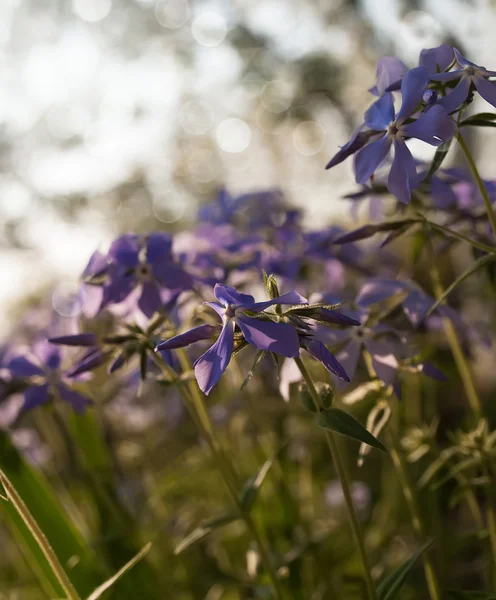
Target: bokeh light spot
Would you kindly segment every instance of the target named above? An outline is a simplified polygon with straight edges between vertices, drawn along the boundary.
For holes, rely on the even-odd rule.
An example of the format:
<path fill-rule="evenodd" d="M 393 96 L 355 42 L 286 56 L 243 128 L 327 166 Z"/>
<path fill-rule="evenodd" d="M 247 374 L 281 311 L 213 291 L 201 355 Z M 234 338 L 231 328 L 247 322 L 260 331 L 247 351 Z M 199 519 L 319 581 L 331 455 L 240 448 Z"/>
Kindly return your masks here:
<path fill-rule="evenodd" d="M 189 18 L 190 12 L 189 4 L 187 0 L 158 0 L 155 5 L 155 13 L 158 23 L 167 29 L 177 29 L 183 26 Z"/>
<path fill-rule="evenodd" d="M 82 312 L 84 304 L 84 292 L 78 283 L 62 283 L 52 292 L 52 305 L 55 311 L 60 315 L 64 317 L 76 317 Z"/>
<path fill-rule="evenodd" d="M 112 7 L 112 0 L 72 0 L 72 6 L 74 13 L 82 19 L 89 22 L 97 22 L 105 18 L 109 14 Z"/>
<path fill-rule="evenodd" d="M 273 80 L 264 85 L 260 97 L 262 103 L 265 109 L 274 113 L 279 113 L 288 109 L 291 104 L 292 98 L 292 93 L 291 88 L 288 83 L 280 80 Z"/>
<path fill-rule="evenodd" d="M 241 119 L 232 117 L 226 119 L 219 124 L 216 130 L 216 139 L 219 146 L 223 151 L 230 153 L 237 153 L 242 152 L 250 145 L 252 134 L 249 125 Z"/>
<path fill-rule="evenodd" d="M 207 47 L 213 47 L 222 43 L 226 36 L 227 32 L 227 24 L 225 18 L 217 12 L 211 11 L 206 11 L 198 15 L 194 20 L 192 26 L 192 32 L 193 36 L 198 43 Z"/>
<path fill-rule="evenodd" d="M 206 133 L 213 126 L 213 115 L 209 106 L 205 103 L 200 101 L 193 100 L 184 104 L 179 113 L 179 124 L 185 132 L 191 135 L 201 135 Z"/>
<path fill-rule="evenodd" d="M 295 148 L 303 155 L 310 156 L 318 153 L 323 147 L 325 142 L 326 134 L 324 127 L 315 121 L 305 121 L 298 124 L 294 129 L 292 137 Z"/>

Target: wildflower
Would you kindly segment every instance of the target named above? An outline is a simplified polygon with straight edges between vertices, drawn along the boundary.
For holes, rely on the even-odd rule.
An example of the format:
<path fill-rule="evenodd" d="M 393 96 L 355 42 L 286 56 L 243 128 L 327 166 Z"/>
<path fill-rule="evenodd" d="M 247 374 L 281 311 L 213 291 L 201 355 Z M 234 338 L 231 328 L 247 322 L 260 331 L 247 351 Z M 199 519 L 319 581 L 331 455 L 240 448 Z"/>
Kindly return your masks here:
<path fill-rule="evenodd" d="M 415 160 L 406 144 L 407 138 L 416 138 L 437 147 L 453 136 L 456 126 L 453 120 L 448 117 L 442 107 L 436 105 L 413 121 L 409 120 L 420 104 L 429 80 L 429 74 L 426 68 L 420 67 L 408 71 L 401 81 L 402 103 L 399 111 L 396 115 L 391 93 L 386 93 L 369 108 L 365 114 L 365 122 L 361 129 L 356 132 L 348 144 L 337 153 L 327 166 L 329 168 L 341 162 L 350 155 L 356 152 L 354 167 L 357 184 L 365 184 L 388 155 L 394 145 L 394 156 L 388 178 L 387 187 L 400 201 L 406 204 L 410 202 L 412 190 L 418 182 Z"/>
<path fill-rule="evenodd" d="M 235 325 L 241 330 L 244 340 L 260 349 L 291 357 L 298 356 L 300 346 L 296 330 L 288 323 L 276 323 L 267 316 L 265 319 L 249 315 L 255 315 L 274 305 L 281 304 L 299 304 L 307 301 L 296 292 L 291 292 L 275 299 L 263 302 L 256 302 L 253 296 L 237 292 L 234 288 L 217 283 L 213 291 L 218 302 L 206 302 L 221 317 L 223 325 L 218 338 L 214 345 L 195 362 L 195 374 L 200 388 L 207 394 L 217 384 L 230 361 L 234 348 L 235 334 Z M 210 326 L 204 325 L 172 338 L 158 345 L 157 349 L 161 351 L 188 345 L 202 339 L 208 339 L 215 330 Z"/>
<path fill-rule="evenodd" d="M 207 394 L 218 382 L 229 363 L 234 350 L 248 344 L 269 352 L 290 358 L 299 357 L 300 348 L 304 348 L 310 355 L 332 373 L 347 380 L 347 374 L 336 359 L 314 333 L 311 322 L 330 323 L 342 325 L 355 325 L 359 323 L 325 305 L 312 305 L 295 290 L 267 301 L 255 302 L 253 296 L 237 292 L 233 287 L 217 284 L 213 290 L 218 301 L 205 303 L 215 310 L 222 320 L 222 327 L 206 325 L 202 325 L 159 344 L 157 350 L 162 351 L 186 346 L 201 340 L 210 338 L 220 330 L 217 342 L 194 363 L 195 373 L 200 388 Z M 264 312 L 272 306 L 276 306 L 276 314 L 271 314 Z M 289 305 L 288 309 L 282 313 L 281 305 Z M 271 289 L 278 293 L 276 283 Z M 267 282 L 275 282 L 271 275 Z"/>
<path fill-rule="evenodd" d="M 122 302 L 140 287 L 137 305 L 145 316 L 150 317 L 162 307 L 176 292 L 191 288 L 192 278 L 174 259 L 172 251 L 172 239 L 170 235 L 160 232 L 155 232 L 144 238 L 134 234 L 126 234 L 113 241 L 105 261 L 100 254 L 92 258 L 86 283 L 103 284 L 103 295 L 101 309 L 109 305 Z"/>
<path fill-rule="evenodd" d="M 441 73 L 430 75 L 433 81 L 443 82 L 458 81 L 456 87 L 443 98 L 438 101 L 439 105 L 443 106 L 447 113 L 451 113 L 460 107 L 469 97 L 472 91 L 476 89 L 483 98 L 492 105 L 496 107 L 496 86 L 487 79 L 496 75 L 496 71 L 488 71 L 485 67 L 474 64 L 461 55 L 455 47 L 454 49 L 455 56 L 458 64 L 463 68 L 445 73 Z"/>
<path fill-rule="evenodd" d="M 44 340 L 34 345 L 32 353 L 14 356 L 7 365 L 12 379 L 22 380 L 25 384 L 23 411 L 46 404 L 53 398 L 60 398 L 71 405 L 76 412 L 82 413 L 91 402 L 89 398 L 70 388 L 70 384 L 75 380 L 76 376 L 70 372 L 61 370 L 61 354 L 60 349 Z"/>

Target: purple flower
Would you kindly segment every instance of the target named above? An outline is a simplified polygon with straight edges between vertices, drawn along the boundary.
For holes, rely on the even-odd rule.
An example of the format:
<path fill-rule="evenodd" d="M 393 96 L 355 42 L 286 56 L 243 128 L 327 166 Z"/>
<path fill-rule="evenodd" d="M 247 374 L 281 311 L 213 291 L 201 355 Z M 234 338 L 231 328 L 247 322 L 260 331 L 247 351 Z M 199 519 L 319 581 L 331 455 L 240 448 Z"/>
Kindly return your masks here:
<path fill-rule="evenodd" d="M 326 167 L 329 168 L 340 162 L 356 151 L 354 166 L 357 183 L 364 184 L 369 180 L 388 155 L 392 146 L 394 147 L 394 156 L 390 170 L 387 185 L 389 191 L 405 204 L 410 202 L 412 190 L 418 182 L 415 160 L 405 142 L 409 138 L 416 138 L 437 147 L 453 136 L 456 128 L 454 121 L 447 116 L 443 108 L 435 106 L 410 123 L 409 118 L 414 114 L 422 100 L 429 78 L 427 69 L 420 67 L 408 71 L 401 82 L 402 104 L 396 115 L 391 93 L 386 93 L 369 108 L 365 114 L 365 128 L 352 139 L 345 148 L 341 149 Z"/>
<path fill-rule="evenodd" d="M 263 317 L 249 316 L 261 313 L 270 306 L 288 304 L 292 305 L 306 303 L 306 300 L 294 291 L 269 301 L 256 302 L 253 296 L 237 292 L 234 288 L 220 284 L 216 284 L 214 291 L 217 302 L 206 302 L 222 318 L 222 328 L 216 342 L 194 363 L 195 373 L 200 388 L 207 394 L 217 384 L 230 361 L 234 347 L 234 337 L 235 325 L 239 328 L 246 342 L 260 349 L 291 357 L 299 356 L 300 343 L 295 328 L 288 324 L 275 322 L 267 315 Z M 197 341 L 210 338 L 215 330 L 210 326 L 204 325 L 174 337 L 158 345 L 157 350 L 161 351 L 188 345 Z"/>
<path fill-rule="evenodd" d="M 496 86 L 487 79 L 496 75 L 496 71 L 488 71 L 485 67 L 474 64 L 461 55 L 455 47 L 454 51 L 457 62 L 462 68 L 458 70 L 445 73 L 440 73 L 431 75 L 431 80 L 441 82 L 458 81 L 456 87 L 446 96 L 437 102 L 444 108 L 447 113 L 451 113 L 461 106 L 467 99 L 472 91 L 476 89 L 483 98 L 492 105 L 496 107 Z"/>
<path fill-rule="evenodd" d="M 399 58 L 390 56 L 385 56 L 378 61 L 376 69 L 376 85 L 368 90 L 374 95 L 380 97 L 387 91 L 391 91 L 391 86 L 399 85 L 398 87 L 393 89 L 399 89 L 401 80 L 408 68 Z"/>
<path fill-rule="evenodd" d="M 91 402 L 87 397 L 70 388 L 70 384 L 76 376 L 61 369 L 61 356 L 60 349 L 46 341 L 35 344 L 32 353 L 14 356 L 8 363 L 8 368 L 13 379 L 23 381 L 26 385 L 24 397 L 23 411 L 46 404 L 53 398 L 60 398 L 70 404 L 76 412 L 82 413 Z"/>
<path fill-rule="evenodd" d="M 123 302 L 135 289 L 140 288 L 138 306 L 145 316 L 150 317 L 162 308 L 164 304 L 180 291 L 190 288 L 192 284 L 192 278 L 181 266 L 175 262 L 172 250 L 172 239 L 170 235 L 162 232 L 155 232 L 144 238 L 134 234 L 125 234 L 113 242 L 109 250 L 105 272 L 107 276 L 104 286 L 101 308 L 104 308 L 110 304 Z M 96 261 L 96 266 L 101 268 L 102 259 L 98 257 Z"/>
<path fill-rule="evenodd" d="M 74 377 L 92 371 L 105 363 L 110 353 L 102 348 L 100 342 L 95 334 L 91 333 L 81 333 L 77 334 L 49 338 L 49 342 L 52 344 L 72 347 L 85 348 L 86 350 L 83 355 L 72 367 L 66 374 L 70 377 Z"/>

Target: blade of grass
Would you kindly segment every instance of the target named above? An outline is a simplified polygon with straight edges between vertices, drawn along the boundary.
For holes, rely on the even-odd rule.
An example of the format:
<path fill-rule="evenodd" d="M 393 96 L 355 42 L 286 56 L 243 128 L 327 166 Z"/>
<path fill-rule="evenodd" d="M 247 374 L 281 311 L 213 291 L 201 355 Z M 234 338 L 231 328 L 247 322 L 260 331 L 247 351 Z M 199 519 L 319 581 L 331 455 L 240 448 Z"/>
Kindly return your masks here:
<path fill-rule="evenodd" d="M 60 562 L 48 539 L 32 515 L 24 502 L 4 472 L 0 470 L 0 481 L 3 486 L 4 490 L 9 502 L 13 505 L 39 546 L 54 575 L 57 579 L 62 589 L 68 600 L 81 600 L 81 599 Z"/>

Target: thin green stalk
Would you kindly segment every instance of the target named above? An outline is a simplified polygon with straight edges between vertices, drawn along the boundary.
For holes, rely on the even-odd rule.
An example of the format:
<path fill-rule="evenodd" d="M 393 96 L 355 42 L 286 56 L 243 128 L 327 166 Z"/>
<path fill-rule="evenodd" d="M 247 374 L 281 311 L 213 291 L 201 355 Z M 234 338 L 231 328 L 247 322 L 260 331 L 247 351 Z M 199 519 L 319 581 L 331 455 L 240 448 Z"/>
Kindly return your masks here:
<path fill-rule="evenodd" d="M 334 435 L 331 431 L 326 430 L 325 433 L 327 442 L 335 468 L 339 478 L 347 506 L 350 523 L 355 543 L 359 553 L 363 569 L 368 598 L 371 600 L 377 600 L 376 589 L 372 578 L 370 565 L 365 547 L 362 529 L 354 506 L 348 477 L 345 466 L 340 453 L 339 447 Z M 298 357 L 295 361 L 307 385 L 310 394 L 318 410 L 323 409 L 318 392 L 311 377 L 302 360 Z"/>
<path fill-rule="evenodd" d="M 470 367 L 463 352 L 457 333 L 452 321 L 444 316 L 442 320 L 445 334 L 458 370 L 461 379 L 471 408 L 475 416 L 480 419 L 482 412 L 482 405 L 478 394 Z M 429 272 L 435 296 L 438 300 L 444 292 L 437 263 L 435 259 L 433 247 L 429 244 L 430 255 L 429 260 Z"/>
<path fill-rule="evenodd" d="M 421 544 L 426 543 L 426 538 L 424 529 L 416 499 L 415 492 L 410 480 L 406 466 L 403 460 L 396 435 L 391 430 L 391 426 L 388 427 L 390 446 L 390 452 L 407 505 L 412 523 L 413 528 Z M 425 575 L 431 600 L 441 600 L 441 594 L 437 577 L 431 559 L 426 551 L 422 555 Z M 371 355 L 366 352 L 364 355 L 367 370 L 371 378 L 375 378 L 376 374 L 373 367 Z M 392 395 L 390 392 L 388 400 L 391 401 Z M 393 408 L 391 406 L 392 413 L 394 416 Z"/>
<path fill-rule="evenodd" d="M 424 543 L 426 539 L 425 533 L 418 506 L 416 500 L 414 490 L 408 475 L 406 467 L 399 448 L 396 436 L 389 430 L 390 449 L 390 453 L 397 473 L 399 478 L 410 514 L 410 516 L 414 530 L 420 542 Z M 442 597 L 434 568 L 428 553 L 424 551 L 423 556 L 424 570 L 431 600 L 441 600 Z"/>
<path fill-rule="evenodd" d="M 495 237 L 496 235 L 496 216 L 487 191 L 481 178 L 474 160 L 460 130 L 457 130 L 456 137 L 458 142 L 464 154 L 470 170 L 477 186 L 483 199 L 488 217 L 492 227 Z"/>
<path fill-rule="evenodd" d="M 26 525 L 42 552 L 65 593 L 67 596 L 67 600 L 81 600 L 81 599 L 70 580 L 48 540 L 25 504 L 6 475 L 0 469 L 0 481 L 5 491 L 8 500 L 12 503 Z"/>
<path fill-rule="evenodd" d="M 496 518 L 491 488 L 488 484 L 486 487 L 485 485 L 486 497 L 485 499 L 486 503 L 486 522 L 488 531 L 490 547 L 491 548 L 492 558 L 491 570 L 494 588 L 496 589 Z M 491 476 L 488 468 L 484 465 L 484 474 L 488 481 L 491 481 Z"/>
<path fill-rule="evenodd" d="M 257 544 L 262 562 L 271 582 L 275 598 L 279 600 L 284 600 L 283 588 L 265 540 L 260 532 L 250 511 L 245 509 L 240 500 L 237 488 L 239 481 L 239 477 L 217 438 L 201 392 L 194 381 L 188 381 L 186 391 L 183 385 L 179 386 L 179 390 L 182 395 L 188 410 L 200 432 L 207 442 L 216 461 L 218 470 L 231 497 L 238 509 L 247 527 Z M 190 371 L 192 367 L 185 350 L 178 350 L 179 361 L 184 372 Z M 165 368 L 166 373 L 171 377 L 171 371 Z"/>

